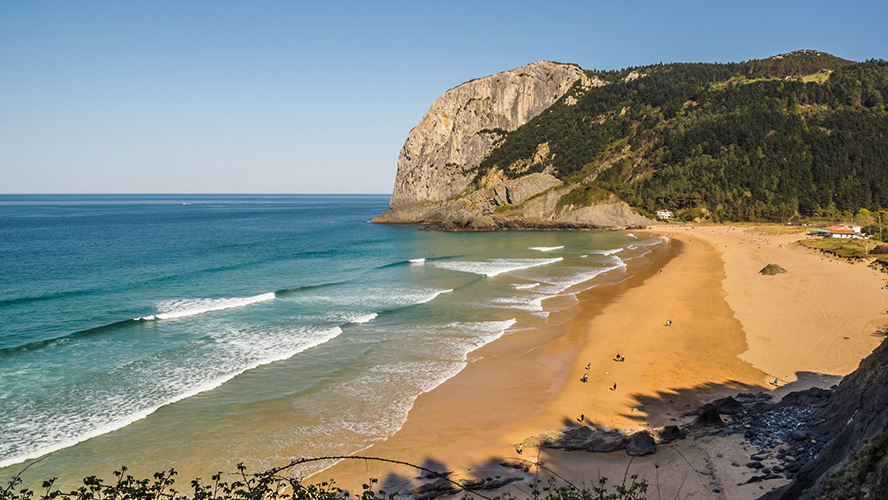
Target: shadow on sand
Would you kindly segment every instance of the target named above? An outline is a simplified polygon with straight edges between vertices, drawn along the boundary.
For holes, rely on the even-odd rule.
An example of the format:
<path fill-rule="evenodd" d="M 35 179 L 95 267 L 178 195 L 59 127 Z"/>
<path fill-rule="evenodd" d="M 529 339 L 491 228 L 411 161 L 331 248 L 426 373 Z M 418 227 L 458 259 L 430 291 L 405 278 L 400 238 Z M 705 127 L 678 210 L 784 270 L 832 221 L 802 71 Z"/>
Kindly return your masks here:
<path fill-rule="evenodd" d="M 769 386 L 748 385 L 733 381 L 664 391 L 654 396 L 632 395 L 639 409 L 624 416 L 638 422 L 638 428 L 616 430 L 606 429 L 580 416 L 565 416 L 559 423 L 564 433 L 589 429 L 620 433 L 627 439 L 636 432 L 645 431 L 657 438 L 656 452 L 643 456 L 630 456 L 623 446 L 615 451 L 605 452 L 572 451 L 559 442 L 535 446 L 531 439 L 517 444 L 515 455 L 476 464 L 465 470 L 456 470 L 435 459 L 426 458 L 421 466 L 436 473 L 414 470 L 406 473 L 388 472 L 378 485 L 387 493 L 395 492 L 421 500 L 467 494 L 487 499 L 507 494 L 520 498 L 531 498 L 533 490 L 558 487 L 590 491 L 594 488 L 604 486 L 613 493 L 618 485 L 632 485 L 634 475 L 647 486 L 646 498 L 679 498 L 689 495 L 700 495 L 704 498 L 743 494 L 754 497 L 787 483 L 785 478 L 747 484 L 747 480 L 758 472 L 743 466 L 756 451 L 731 427 L 695 425 L 695 409 L 718 398 L 746 393 L 754 396 L 755 401 L 771 400 L 776 402 L 788 393 L 816 387 L 828 387 L 840 382 L 841 377 L 798 371 L 794 382 Z M 676 438 L 660 441 L 656 426 L 678 426 L 686 439 Z"/>

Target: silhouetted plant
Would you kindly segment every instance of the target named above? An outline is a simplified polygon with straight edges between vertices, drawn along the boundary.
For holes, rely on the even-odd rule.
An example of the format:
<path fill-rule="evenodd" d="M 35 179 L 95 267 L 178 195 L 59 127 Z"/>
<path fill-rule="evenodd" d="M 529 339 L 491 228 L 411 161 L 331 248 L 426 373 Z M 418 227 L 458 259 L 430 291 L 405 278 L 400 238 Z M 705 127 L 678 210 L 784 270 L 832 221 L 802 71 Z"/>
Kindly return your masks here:
<path fill-rule="evenodd" d="M 404 462 L 372 457 L 325 457 L 295 460 L 284 466 L 253 474 L 248 473 L 244 464 L 237 464 L 236 479 L 230 482 L 224 480 L 221 472 L 214 474 L 207 484 L 197 478 L 190 481 L 190 491 L 180 491 L 174 488 L 177 472 L 173 469 L 155 473 L 152 478 L 137 478 L 128 474 L 125 466 L 113 472 L 115 480 L 108 484 L 96 476 L 89 476 L 83 479 L 83 485 L 66 493 L 54 488 L 57 478 L 44 481 L 40 493 L 22 487 L 21 473 L 8 480 L 0 492 L 0 500 L 349 500 L 352 494 L 337 487 L 333 481 L 307 484 L 300 479 L 281 474 L 297 465 L 320 460 L 345 459 L 367 460 L 406 465 L 451 482 L 455 489 L 463 491 L 464 497 L 475 496 L 488 500 L 507 500 L 516 498 L 512 493 L 492 498 L 478 492 L 463 488 L 461 484 L 436 471 Z M 632 474 L 629 484 L 616 485 L 612 491 L 606 486 L 607 478 L 600 478 L 596 486 L 589 488 L 576 486 L 565 480 L 552 478 L 544 487 L 536 480 L 527 498 L 535 500 L 641 500 L 649 485 Z M 362 493 L 353 496 L 359 500 L 394 500 L 401 497 L 399 493 L 388 494 L 382 490 L 374 490 L 375 478 L 364 484 Z"/>

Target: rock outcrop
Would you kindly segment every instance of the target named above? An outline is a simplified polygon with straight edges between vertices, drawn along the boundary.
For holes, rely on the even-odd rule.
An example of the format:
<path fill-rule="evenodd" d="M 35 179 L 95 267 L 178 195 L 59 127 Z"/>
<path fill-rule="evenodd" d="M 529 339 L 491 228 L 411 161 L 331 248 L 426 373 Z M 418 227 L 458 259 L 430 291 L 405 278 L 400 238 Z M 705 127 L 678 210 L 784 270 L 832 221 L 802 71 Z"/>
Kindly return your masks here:
<path fill-rule="evenodd" d="M 629 456 L 640 456 L 655 453 L 657 445 L 665 444 L 684 437 L 685 432 L 676 426 L 668 426 L 651 429 L 627 429 L 619 430 L 586 425 L 561 431 L 550 432 L 527 438 L 519 445 L 521 449 L 540 448 L 562 449 L 567 451 L 610 452 L 620 450 L 625 450 Z"/>
<path fill-rule="evenodd" d="M 509 71 L 467 82 L 448 91 L 435 101 L 416 127 L 410 131 L 398 158 L 398 169 L 391 204 L 392 209 L 397 210 L 428 202 L 439 202 L 463 192 L 470 184 L 474 175 L 470 170 L 478 166 L 502 135 L 498 131 L 513 131 L 549 107 L 578 81 L 586 85 L 601 84 L 588 78 L 579 66 L 541 61 Z"/>
<path fill-rule="evenodd" d="M 484 230 L 530 228 L 641 226 L 651 224 L 650 220 L 639 215 L 614 196 L 589 206 L 561 206 L 560 199 L 574 189 L 545 171 L 508 179 L 496 170 L 479 180 L 475 178 L 476 168 L 505 135 L 526 123 L 556 102 L 576 83 L 587 88 L 605 84 L 601 80 L 589 78 L 579 66 L 542 61 L 512 70 L 465 83 L 450 90 L 436 100 L 417 126 L 410 132 L 399 156 L 398 169 L 389 211 L 373 220 L 378 223 L 438 223 L 447 229 L 466 230 Z M 542 144 L 527 162 L 527 167 L 551 156 L 547 144 Z"/>
<path fill-rule="evenodd" d="M 844 378 L 825 404 L 812 415 L 812 420 L 817 423 L 804 434 L 794 438 L 806 439 L 809 431 L 825 436 L 828 444 L 800 469 L 793 483 L 764 497 L 770 499 L 888 498 L 888 388 L 888 341 L 884 341 L 875 351 L 861 362 L 857 370 Z"/>

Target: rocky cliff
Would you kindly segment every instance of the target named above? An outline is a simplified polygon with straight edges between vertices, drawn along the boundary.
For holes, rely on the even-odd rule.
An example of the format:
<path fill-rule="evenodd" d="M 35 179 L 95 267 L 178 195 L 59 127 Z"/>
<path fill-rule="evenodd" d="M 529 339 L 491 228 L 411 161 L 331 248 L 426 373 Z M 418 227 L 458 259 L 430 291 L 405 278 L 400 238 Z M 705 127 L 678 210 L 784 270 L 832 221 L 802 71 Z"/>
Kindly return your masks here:
<path fill-rule="evenodd" d="M 589 77 L 579 66 L 541 61 L 512 70 L 464 83 L 448 91 L 434 102 L 418 124 L 409 134 L 400 154 L 390 211 L 373 221 L 384 223 L 448 223 L 453 227 L 468 229 L 493 229 L 503 226 L 502 222 L 542 225 L 561 222 L 583 225 L 643 225 L 651 221 L 634 213 L 616 197 L 603 200 L 604 209 L 600 210 L 584 206 L 580 212 L 564 209 L 564 204 L 559 204 L 560 197 L 573 190 L 548 173 L 537 173 L 509 180 L 495 174 L 476 181 L 477 167 L 503 137 L 541 113 L 561 98 L 575 84 L 588 88 L 603 85 L 601 80 Z M 537 156 L 545 157 L 549 154 L 544 146 L 537 150 Z M 532 200 L 525 208 L 524 203 Z"/>
<path fill-rule="evenodd" d="M 828 403 L 813 415 L 814 431 L 826 437 L 827 445 L 800 469 L 794 481 L 785 487 L 761 497 L 768 500 L 812 499 L 888 499 L 888 341 L 884 341 L 875 351 L 861 362 L 857 370 L 845 377 L 829 398 Z M 883 335 L 888 331 L 883 329 Z"/>

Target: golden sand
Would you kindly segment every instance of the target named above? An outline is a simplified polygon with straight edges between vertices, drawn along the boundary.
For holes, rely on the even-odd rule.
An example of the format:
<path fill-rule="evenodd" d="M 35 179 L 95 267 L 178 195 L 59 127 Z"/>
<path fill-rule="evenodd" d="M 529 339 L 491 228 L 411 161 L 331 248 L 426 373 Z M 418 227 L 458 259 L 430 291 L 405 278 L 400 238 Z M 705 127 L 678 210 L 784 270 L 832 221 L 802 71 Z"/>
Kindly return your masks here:
<path fill-rule="evenodd" d="M 669 238 L 649 256 L 629 262 L 632 278 L 618 283 L 604 284 L 580 294 L 578 306 L 559 313 L 564 326 L 512 333 L 474 352 L 481 357 L 444 384 L 417 399 L 403 428 L 392 437 L 360 453 L 428 466 L 437 470 L 455 471 L 454 479 L 508 474 L 499 464 L 503 458 L 537 458 L 575 482 L 596 481 L 599 473 L 619 481 L 626 471 L 642 475 L 661 495 L 709 498 L 714 488 L 734 499 L 761 495 L 760 485 L 736 486 L 753 472 L 735 464 L 749 461 L 739 437 L 684 440 L 659 448 L 656 454 L 631 460 L 623 451 L 606 454 L 525 450 L 519 457 L 513 445 L 526 437 L 579 424 L 596 424 L 613 428 L 633 428 L 681 423 L 683 411 L 712 399 L 737 392 L 775 391 L 776 395 L 814 385 L 829 386 L 848 373 L 883 340 L 875 331 L 888 322 L 886 276 L 859 264 L 837 263 L 791 243 L 803 237 L 797 234 L 763 235 L 753 230 L 716 226 L 694 228 L 669 225 L 651 231 Z M 379 478 L 387 491 L 404 488 L 417 476 L 414 470 L 369 462 L 345 461 L 323 472 L 317 479 L 335 477 L 341 486 L 356 489 L 370 477 Z M 786 274 L 765 277 L 757 272 L 770 262 L 788 269 Z M 766 489 L 786 482 L 775 479 L 763 485 Z M 525 488 L 518 483 L 511 488 L 518 494 Z M 613 361 L 618 352 L 626 361 Z"/>

